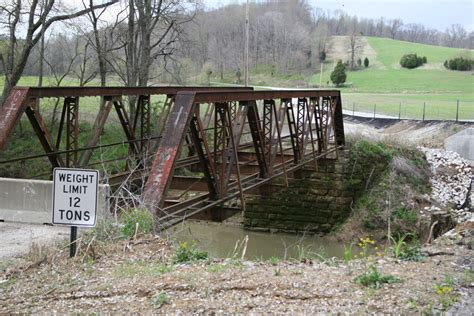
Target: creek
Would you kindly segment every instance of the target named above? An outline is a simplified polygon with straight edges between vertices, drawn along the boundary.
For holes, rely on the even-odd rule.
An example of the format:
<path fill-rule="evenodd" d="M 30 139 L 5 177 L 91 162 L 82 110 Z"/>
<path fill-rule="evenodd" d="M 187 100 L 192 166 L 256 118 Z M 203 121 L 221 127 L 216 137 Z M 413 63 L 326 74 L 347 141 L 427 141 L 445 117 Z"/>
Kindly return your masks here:
<path fill-rule="evenodd" d="M 184 223 L 177 225 L 168 231 L 173 239 L 179 242 L 195 243 L 199 250 L 208 252 L 210 257 L 215 258 L 228 258 L 234 256 L 240 258 L 243 247 L 240 247 L 240 251 L 234 251 L 237 243 L 243 243 L 247 235 L 248 237 L 245 259 L 253 260 L 255 259 L 266 260 L 273 257 L 281 259 L 294 259 L 309 258 L 320 259 L 335 257 L 342 258 L 344 251 L 344 244 L 336 241 L 328 237 L 324 237 L 316 235 L 290 234 L 277 232 L 276 233 L 251 231 L 243 229 L 241 225 L 190 220 L 184 221 Z"/>

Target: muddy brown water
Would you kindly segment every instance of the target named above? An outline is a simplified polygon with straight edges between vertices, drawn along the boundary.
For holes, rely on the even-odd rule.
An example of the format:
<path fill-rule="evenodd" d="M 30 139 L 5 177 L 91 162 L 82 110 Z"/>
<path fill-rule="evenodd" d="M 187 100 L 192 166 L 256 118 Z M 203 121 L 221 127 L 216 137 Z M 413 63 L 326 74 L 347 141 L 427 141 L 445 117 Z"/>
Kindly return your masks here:
<path fill-rule="evenodd" d="M 243 247 L 242 243 L 248 235 L 247 250 L 246 248 L 245 259 L 255 260 L 256 259 L 266 260 L 272 257 L 283 259 L 320 258 L 331 258 L 333 257 L 342 258 L 344 253 L 344 244 L 325 237 L 310 235 L 279 233 L 258 232 L 245 230 L 241 226 L 210 222 L 189 220 L 172 228 L 169 232 L 171 237 L 178 242 L 186 242 L 189 244 L 195 243 L 199 250 L 208 252 L 210 257 L 217 258 L 241 257 Z"/>

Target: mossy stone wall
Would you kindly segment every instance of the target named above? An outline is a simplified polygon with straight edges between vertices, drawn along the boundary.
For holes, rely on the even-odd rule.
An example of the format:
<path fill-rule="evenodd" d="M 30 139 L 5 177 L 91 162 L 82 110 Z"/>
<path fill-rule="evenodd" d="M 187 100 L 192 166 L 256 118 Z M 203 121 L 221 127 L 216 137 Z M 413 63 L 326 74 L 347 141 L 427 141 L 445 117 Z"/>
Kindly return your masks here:
<path fill-rule="evenodd" d="M 351 205 L 356 197 L 364 191 L 367 181 L 386 168 L 386 162 L 367 161 L 354 163 L 347 151 L 341 151 L 338 159 L 319 159 L 316 167 L 310 166 L 295 173 L 289 181 L 289 186 L 285 188 L 281 179 L 261 188 L 259 194 L 252 196 L 247 199 L 244 217 L 244 227 L 248 229 L 259 230 L 295 232 L 327 233 L 340 224 L 350 215 Z"/>

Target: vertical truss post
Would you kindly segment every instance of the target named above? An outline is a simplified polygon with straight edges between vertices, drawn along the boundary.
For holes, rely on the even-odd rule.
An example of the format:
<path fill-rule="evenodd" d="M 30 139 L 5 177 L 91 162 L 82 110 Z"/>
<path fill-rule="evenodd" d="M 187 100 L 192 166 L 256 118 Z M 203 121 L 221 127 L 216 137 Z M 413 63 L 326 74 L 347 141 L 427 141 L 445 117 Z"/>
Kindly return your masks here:
<path fill-rule="evenodd" d="M 324 97 L 322 98 L 321 115 L 321 123 L 322 121 L 321 127 L 322 131 L 323 149 L 325 152 L 328 148 L 329 142 L 329 123 L 331 110 L 330 107 L 330 98 L 328 97 Z"/>
<path fill-rule="evenodd" d="M 314 118 L 316 131 L 316 135 L 318 146 L 318 153 L 322 153 L 323 148 L 324 144 L 323 140 L 322 121 L 322 113 L 320 104 L 320 100 L 319 96 L 314 98 L 310 98 L 310 105 L 314 113 Z"/>
<path fill-rule="evenodd" d="M 233 122 L 235 120 L 237 112 L 237 103 L 236 101 L 232 101 L 228 103 L 229 105 L 230 121 Z"/>
<path fill-rule="evenodd" d="M 281 158 L 282 163 L 283 167 L 285 183 L 286 187 L 288 187 L 288 178 L 286 168 L 286 163 L 285 159 L 283 146 L 281 136 L 281 131 L 283 124 L 285 115 L 283 107 L 281 101 L 280 106 L 278 113 L 275 105 L 275 103 L 273 107 L 274 115 L 277 121 L 275 125 L 276 127 L 277 137 L 279 145 Z M 272 152 L 273 160 L 274 161 L 275 161 L 276 149 L 276 145 L 275 147 L 275 154 L 274 156 Z"/>
<path fill-rule="evenodd" d="M 296 119 L 294 113 L 294 111 L 291 99 L 285 99 L 281 101 L 283 101 L 285 105 L 286 109 L 288 125 L 290 134 L 290 138 L 292 146 L 294 157 L 294 162 L 297 163 L 301 160 L 299 144 L 299 139 L 297 131 Z"/>
<path fill-rule="evenodd" d="M 78 162 L 78 155 L 77 151 L 78 147 L 79 117 L 79 99 L 75 97 L 66 97 L 64 101 L 64 107 L 66 110 L 66 167 L 70 168 L 72 167 L 76 167 Z"/>
<path fill-rule="evenodd" d="M 268 172 L 271 176 L 273 172 L 273 163 L 274 163 L 272 154 L 273 138 L 273 129 L 274 119 L 273 115 L 274 113 L 273 109 L 275 106 L 274 100 L 263 100 L 263 129 L 264 151 L 264 155 L 268 165 Z"/>
<path fill-rule="evenodd" d="M 149 141 L 148 139 L 151 135 L 151 112 L 150 95 L 139 95 L 138 99 L 135 116 L 134 117 L 133 130 L 135 135 L 139 134 L 139 138 L 141 139 L 140 144 L 140 150 L 143 155 L 146 151 Z M 139 122 L 139 128 L 137 127 Z"/>
<path fill-rule="evenodd" d="M 211 163 L 209 159 L 211 156 L 205 135 L 203 124 L 199 116 L 199 108 L 198 106 L 190 122 L 190 135 L 195 149 L 200 161 L 209 192 L 209 196 L 211 200 L 216 200 L 219 198 L 219 194 L 214 167 Z"/>
<path fill-rule="evenodd" d="M 306 105 L 307 101 L 306 98 L 298 98 L 297 109 L 297 125 L 298 145 L 300 152 L 300 158 L 304 158 L 305 149 L 305 145 L 306 123 L 307 116 L 306 109 Z"/>
<path fill-rule="evenodd" d="M 259 175 L 262 179 L 268 177 L 268 166 L 265 158 L 264 151 L 264 143 L 262 130 L 258 113 L 257 106 L 255 101 L 245 101 L 241 103 L 248 105 L 247 117 L 254 147 L 258 162 L 259 166 Z"/>
<path fill-rule="evenodd" d="M 317 165 L 316 156 L 315 144 L 313 132 L 314 131 L 313 127 L 314 111 L 311 110 L 310 105 L 307 101 L 306 103 L 306 112 L 308 113 L 307 117 L 308 121 L 308 127 L 305 138 L 305 144 L 308 142 L 308 136 L 310 141 L 312 152 L 314 165 L 315 169 Z"/>
<path fill-rule="evenodd" d="M 216 114 L 215 112 L 214 131 L 214 158 L 217 166 L 219 164 L 218 179 L 219 195 L 221 199 L 226 193 L 225 177 L 226 171 L 227 158 L 226 156 L 227 152 L 227 148 L 229 140 L 229 123 L 227 117 L 228 107 L 228 103 L 216 103 L 215 106 Z"/>

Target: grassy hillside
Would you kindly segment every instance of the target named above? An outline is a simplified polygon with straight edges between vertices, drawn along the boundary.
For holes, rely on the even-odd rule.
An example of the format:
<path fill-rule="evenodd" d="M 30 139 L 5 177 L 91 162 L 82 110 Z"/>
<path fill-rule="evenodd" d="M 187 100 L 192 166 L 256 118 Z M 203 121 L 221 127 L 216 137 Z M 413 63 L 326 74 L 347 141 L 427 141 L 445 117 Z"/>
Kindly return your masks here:
<path fill-rule="evenodd" d="M 401 41 L 384 38 L 372 37 L 366 37 L 369 44 L 378 54 L 377 59 L 387 67 L 398 67 L 401 56 L 407 53 L 415 53 L 422 56 L 426 56 L 429 64 L 435 64 L 437 63 L 441 65 L 447 59 L 461 55 L 474 57 L 474 52 L 467 50 L 422 44 Z"/>
<path fill-rule="evenodd" d="M 443 94 L 447 93 L 459 95 L 472 94 L 474 85 L 474 77 L 471 72 L 464 72 L 447 70 L 442 65 L 444 60 L 461 55 L 474 57 L 474 52 L 465 50 L 406 42 L 383 38 L 367 37 L 367 42 L 376 53 L 376 61 L 372 60 L 371 67 L 355 71 L 348 71 L 346 85 L 342 89 L 347 92 L 380 93 L 430 93 Z M 399 64 L 400 58 L 407 53 L 416 53 L 422 56 L 426 56 L 428 60 L 427 64 L 416 69 L 410 69 L 401 68 Z M 323 83 L 330 82 L 330 76 L 333 66 L 332 62 L 326 64 L 326 70 L 323 76 Z M 319 83 L 319 74 L 315 74 L 309 81 L 313 84 Z M 383 65 L 372 66 L 376 62 Z"/>

